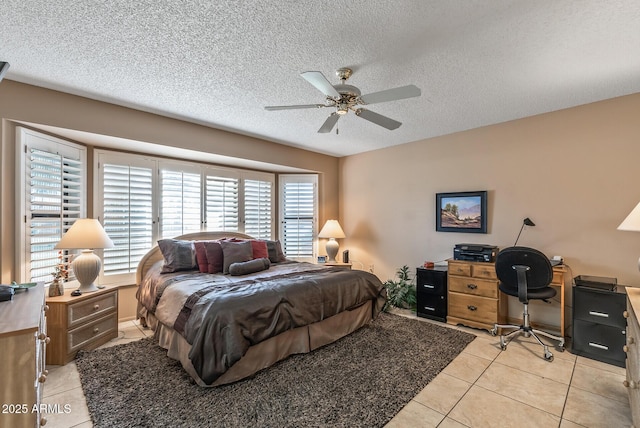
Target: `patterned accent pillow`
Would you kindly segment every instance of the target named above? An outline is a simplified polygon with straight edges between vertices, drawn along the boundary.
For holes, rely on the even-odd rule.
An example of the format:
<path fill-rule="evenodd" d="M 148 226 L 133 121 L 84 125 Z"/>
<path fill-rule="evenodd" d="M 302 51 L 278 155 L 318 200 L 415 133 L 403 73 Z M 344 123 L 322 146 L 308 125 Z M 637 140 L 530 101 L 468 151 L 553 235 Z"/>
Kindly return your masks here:
<path fill-rule="evenodd" d="M 197 266 L 195 249 L 193 241 L 187 241 L 171 239 L 163 239 L 158 241 L 158 245 L 164 258 L 164 261 L 161 273 L 168 273 L 186 270 L 194 270 Z"/>
<path fill-rule="evenodd" d="M 267 244 L 265 241 L 261 240 L 251 240 L 253 254 L 252 257 L 254 259 L 267 258 L 268 260 L 269 256 L 268 251 Z"/>
<path fill-rule="evenodd" d="M 208 264 L 208 268 L 207 272 L 211 274 L 219 273 L 223 271 L 223 254 L 221 245 L 219 241 L 211 240 L 213 241 L 205 241 L 204 243 L 207 260 Z"/>
<path fill-rule="evenodd" d="M 268 252 L 268 257 L 272 263 L 282 262 L 287 260 L 283 252 L 280 241 L 278 240 L 274 241 L 268 240 L 266 241 Z"/>
<path fill-rule="evenodd" d="M 223 254 L 223 274 L 229 274 L 229 266 L 234 263 L 245 262 L 253 259 L 253 249 L 250 241 L 234 242 L 224 240 L 220 242 Z"/>
<path fill-rule="evenodd" d="M 196 253 L 196 257 L 198 269 L 201 273 L 208 273 L 208 262 L 206 254 L 205 241 L 195 241 L 194 244 Z"/>

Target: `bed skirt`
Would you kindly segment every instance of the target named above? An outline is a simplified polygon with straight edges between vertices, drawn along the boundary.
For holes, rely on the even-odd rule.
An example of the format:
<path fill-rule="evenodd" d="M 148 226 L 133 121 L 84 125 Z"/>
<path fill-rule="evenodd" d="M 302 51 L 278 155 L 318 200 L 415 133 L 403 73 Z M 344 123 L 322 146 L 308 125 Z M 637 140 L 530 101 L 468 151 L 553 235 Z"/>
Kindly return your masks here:
<path fill-rule="evenodd" d="M 340 313 L 321 321 L 305 326 L 286 331 L 278 335 L 250 347 L 242 358 L 208 386 L 197 374 L 188 356 L 191 347 L 184 337 L 171 328 L 160 323 L 150 314 L 145 314 L 142 322 L 153 330 L 160 346 L 166 350 L 169 357 L 181 362 L 182 366 L 199 385 L 205 387 L 213 387 L 232 383 L 251 376 L 259 371 L 272 365 L 294 354 L 307 353 L 337 340 L 364 326 L 372 320 L 372 301 L 368 301 L 361 305 Z"/>

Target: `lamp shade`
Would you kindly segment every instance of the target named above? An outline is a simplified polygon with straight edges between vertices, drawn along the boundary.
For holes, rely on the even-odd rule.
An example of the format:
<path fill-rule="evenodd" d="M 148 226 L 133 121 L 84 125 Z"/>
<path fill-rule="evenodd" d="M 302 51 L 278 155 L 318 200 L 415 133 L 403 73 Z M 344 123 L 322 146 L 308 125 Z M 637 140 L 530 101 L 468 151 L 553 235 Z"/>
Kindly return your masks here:
<path fill-rule="evenodd" d="M 96 249 L 111 248 L 115 246 L 98 220 L 96 219 L 78 219 L 64 235 L 55 247 L 57 249 Z"/>
<path fill-rule="evenodd" d="M 640 202 L 636 206 L 623 221 L 617 228 L 618 230 L 627 231 L 640 231 Z"/>
<path fill-rule="evenodd" d="M 345 238 L 346 236 L 339 223 L 337 220 L 328 220 L 323 227 L 320 232 L 318 236 L 320 238 L 334 238 L 336 239 Z"/>

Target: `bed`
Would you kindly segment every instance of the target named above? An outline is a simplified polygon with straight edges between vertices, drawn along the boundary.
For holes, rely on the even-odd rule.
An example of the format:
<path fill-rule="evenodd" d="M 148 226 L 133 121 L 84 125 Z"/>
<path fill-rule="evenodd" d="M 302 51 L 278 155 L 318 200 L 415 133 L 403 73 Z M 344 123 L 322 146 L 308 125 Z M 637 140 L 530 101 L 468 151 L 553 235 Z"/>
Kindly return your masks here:
<path fill-rule="evenodd" d="M 160 346 L 166 350 L 169 357 L 178 360 L 198 385 L 205 387 L 219 386 L 245 379 L 293 354 L 307 353 L 347 335 L 369 323 L 383 308 L 386 298 L 385 288 L 377 277 L 369 272 L 286 260 L 279 249 L 279 242 L 256 240 L 247 235 L 230 232 L 200 232 L 161 241 L 141 259 L 137 271 L 137 315 L 142 325 L 153 329 Z M 185 254 L 196 257 L 196 268 L 171 271 L 176 264 L 163 241 L 168 241 Z M 223 248 L 224 268 L 221 273 L 206 269 L 200 257 L 209 256 L 209 261 L 216 259 L 208 250 L 219 246 Z M 248 243 L 253 246 L 253 255 L 264 256 L 245 260 Z M 241 262 L 234 261 L 240 247 L 245 254 Z M 199 249 L 197 256 L 184 249 L 189 247 Z M 207 253 L 200 252 L 206 242 Z M 266 267 L 256 268 L 263 260 Z"/>

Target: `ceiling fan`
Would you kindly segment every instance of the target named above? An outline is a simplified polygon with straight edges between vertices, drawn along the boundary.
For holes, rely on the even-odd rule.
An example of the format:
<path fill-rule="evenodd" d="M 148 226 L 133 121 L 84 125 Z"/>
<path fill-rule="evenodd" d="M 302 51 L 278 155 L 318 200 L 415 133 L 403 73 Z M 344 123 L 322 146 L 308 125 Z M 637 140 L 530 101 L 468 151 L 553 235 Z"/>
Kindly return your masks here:
<path fill-rule="evenodd" d="M 315 104 L 280 106 L 266 106 L 265 109 L 270 111 L 279 110 L 317 108 L 331 107 L 335 109 L 320 128 L 317 133 L 330 133 L 341 116 L 346 114 L 351 110 L 359 117 L 390 130 L 398 129 L 402 123 L 359 106 L 421 96 L 421 90 L 413 84 L 363 95 L 357 87 L 345 83 L 353 73 L 351 68 L 339 68 L 335 73 L 342 82 L 333 86 L 320 71 L 308 71 L 301 73 L 302 77 L 319 90 L 326 96 L 325 104 Z"/>

